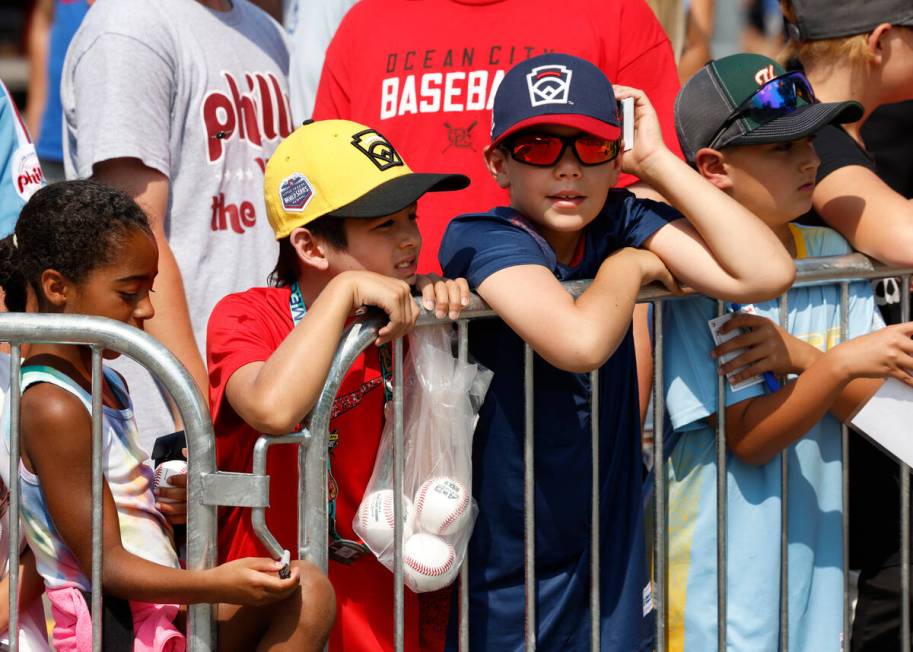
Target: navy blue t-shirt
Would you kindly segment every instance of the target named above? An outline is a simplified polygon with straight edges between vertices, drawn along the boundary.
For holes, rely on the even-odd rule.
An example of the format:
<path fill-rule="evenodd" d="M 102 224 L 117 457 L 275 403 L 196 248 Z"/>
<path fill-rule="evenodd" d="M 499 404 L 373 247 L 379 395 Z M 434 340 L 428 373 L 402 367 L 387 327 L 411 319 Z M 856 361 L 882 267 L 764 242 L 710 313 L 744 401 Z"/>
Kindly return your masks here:
<path fill-rule="evenodd" d="M 472 649 L 517 650 L 524 649 L 523 404 L 523 342 L 502 320 L 475 320 L 470 327 L 470 351 L 477 361 L 494 371 L 494 378 L 482 408 L 473 443 L 473 494 L 481 510 L 469 545 L 470 581 L 470 636 Z M 534 384 L 537 616 L 537 632 L 540 650 L 589 650 L 590 640 L 591 409 L 589 375 L 560 371 L 535 355 Z M 637 385 L 633 343 L 630 329 L 614 354 L 599 370 L 601 524 L 601 649 L 627 652 L 649 648 L 650 620 L 643 617 L 643 592 L 647 579 L 642 517 L 642 479 Z M 638 246 L 668 222 L 682 217 L 676 210 L 664 204 L 636 199 L 629 191 L 612 190 L 600 215 L 585 228 L 582 258 L 575 267 L 559 265 L 551 248 L 520 213 L 509 208 L 496 208 L 490 213 L 458 216 L 449 224 L 440 248 L 440 263 L 447 277 L 466 277 L 474 290 L 491 274 L 508 267 L 531 264 L 546 266 L 560 281 L 593 278 L 606 257 L 624 246 Z M 448 649 L 456 650 L 456 617 L 454 609 L 448 634 Z M 542 319 L 548 319 L 549 306 L 542 306 Z"/>

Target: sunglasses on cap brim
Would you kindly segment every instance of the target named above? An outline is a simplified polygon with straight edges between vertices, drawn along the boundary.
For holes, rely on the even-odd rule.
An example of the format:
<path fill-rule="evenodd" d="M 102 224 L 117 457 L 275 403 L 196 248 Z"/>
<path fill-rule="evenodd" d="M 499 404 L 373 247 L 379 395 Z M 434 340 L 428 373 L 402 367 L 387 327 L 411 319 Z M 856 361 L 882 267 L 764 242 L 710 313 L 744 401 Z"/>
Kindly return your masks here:
<path fill-rule="evenodd" d="M 706 146 L 713 149 L 719 148 L 719 142 L 726 131 L 736 120 L 746 118 L 762 125 L 789 114 L 801 107 L 817 102 L 810 84 L 802 72 L 794 71 L 777 77 L 767 82 L 733 110 Z"/>
<path fill-rule="evenodd" d="M 614 159 L 620 151 L 620 142 L 616 140 L 609 140 L 585 133 L 572 136 L 563 136 L 545 133 L 526 132 L 505 140 L 501 147 L 507 150 L 515 161 L 538 167 L 551 167 L 559 162 L 567 148 L 571 148 L 580 164 L 584 166 L 592 166 L 604 164 Z"/>

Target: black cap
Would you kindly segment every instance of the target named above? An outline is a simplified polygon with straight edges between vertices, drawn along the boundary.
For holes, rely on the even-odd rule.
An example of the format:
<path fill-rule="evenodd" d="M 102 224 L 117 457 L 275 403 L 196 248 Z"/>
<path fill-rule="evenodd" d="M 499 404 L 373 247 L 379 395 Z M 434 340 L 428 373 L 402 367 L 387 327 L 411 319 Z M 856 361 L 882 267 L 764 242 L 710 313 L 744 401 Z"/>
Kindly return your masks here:
<path fill-rule="evenodd" d="M 804 41 L 843 37 L 866 33 L 883 23 L 905 26 L 913 26 L 913 3 L 909 0 L 791 0 L 795 16 L 795 23 L 788 23 L 787 27 L 790 37 L 799 41 Z"/>

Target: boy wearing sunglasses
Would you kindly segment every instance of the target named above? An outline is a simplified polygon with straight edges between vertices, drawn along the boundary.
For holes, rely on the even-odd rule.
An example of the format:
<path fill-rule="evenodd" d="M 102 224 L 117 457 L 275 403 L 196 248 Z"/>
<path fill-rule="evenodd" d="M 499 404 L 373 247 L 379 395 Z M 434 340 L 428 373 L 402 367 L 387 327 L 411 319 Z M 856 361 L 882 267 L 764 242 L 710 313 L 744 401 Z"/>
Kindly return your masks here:
<path fill-rule="evenodd" d="M 664 314 L 666 402 L 674 430 L 667 469 L 669 482 L 669 647 L 704 652 L 717 650 L 716 443 L 717 373 L 726 374 L 727 512 L 727 638 L 729 651 L 778 650 L 780 626 L 781 452 L 787 459 L 788 619 L 789 649 L 794 652 L 836 652 L 843 649 L 843 581 L 841 425 L 889 376 L 913 384 L 905 368 L 913 368 L 910 325 L 883 329 L 868 282 L 849 284 L 847 336 L 841 334 L 841 292 L 839 286 L 794 287 L 787 294 L 786 329 L 781 329 L 780 303 L 776 300 L 726 306 L 735 314 L 719 331 L 736 337 L 716 347 L 707 321 L 717 316 L 717 303 L 702 297 L 667 303 Z M 806 79 L 759 55 L 741 54 L 710 62 L 681 88 L 674 109 L 682 151 L 704 178 L 756 214 L 795 258 L 848 254 L 853 250 L 837 232 L 824 227 L 799 227 L 790 222 L 810 209 L 819 162 L 811 137 L 828 124 L 858 121 L 863 109 L 857 102 L 817 103 Z M 774 375 L 788 376 L 782 387 Z"/>
<path fill-rule="evenodd" d="M 703 179 L 663 145 L 655 113 L 642 91 L 613 86 L 598 68 L 576 57 L 552 53 L 518 64 L 504 77 L 494 100 L 492 141 L 484 154 L 494 179 L 510 193 L 510 206 L 456 218 L 447 228 L 439 258 L 448 274 L 458 270 L 503 319 L 472 322 L 469 347 L 478 361 L 496 371 L 474 437 L 474 495 L 481 509 L 469 550 L 470 645 L 474 649 L 518 650 L 524 648 L 524 432 L 533 427 L 536 602 L 535 633 L 541 650 L 590 650 L 591 641 L 590 587 L 592 491 L 599 496 L 600 613 L 596 624 L 603 650 L 648 650 L 650 601 L 643 540 L 640 437 L 634 354 L 629 325 L 640 286 L 655 281 L 675 289 L 675 277 L 703 291 L 732 300 L 753 301 L 773 296 L 790 285 L 795 271 L 784 249 L 756 217 Z M 665 204 L 639 200 L 626 190 L 611 190 L 621 170 L 635 174 L 665 195 L 682 213 Z M 616 96 L 634 98 L 637 141 L 633 150 L 622 154 Z M 533 348 L 531 400 L 524 399 L 524 341 Z M 560 281 L 595 279 L 578 297 L 567 293 Z M 453 612 L 448 645 L 456 650 L 456 616 Z M 598 443 L 598 472 L 593 483 L 593 434 Z M 524 404 L 531 410 L 531 424 L 524 419 Z"/>

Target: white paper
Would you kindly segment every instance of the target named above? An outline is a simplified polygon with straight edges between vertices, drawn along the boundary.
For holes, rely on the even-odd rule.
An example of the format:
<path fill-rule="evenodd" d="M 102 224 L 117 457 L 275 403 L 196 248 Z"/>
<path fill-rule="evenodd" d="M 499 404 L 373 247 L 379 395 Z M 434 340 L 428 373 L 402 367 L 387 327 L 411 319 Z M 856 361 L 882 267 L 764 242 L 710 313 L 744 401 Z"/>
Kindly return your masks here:
<path fill-rule="evenodd" d="M 634 128 L 635 124 L 634 115 L 634 97 L 621 100 L 624 151 L 629 151 L 633 149 L 634 145 Z"/>
<path fill-rule="evenodd" d="M 907 386 L 895 379 L 889 377 L 882 386 L 857 413 L 851 420 L 851 424 L 895 457 L 909 466 L 913 466 L 913 439 L 909 430 L 913 422 L 913 388 Z"/>
<path fill-rule="evenodd" d="M 711 331 L 714 341 L 717 346 L 738 336 L 745 333 L 745 329 L 734 329 L 721 334 L 720 329 L 724 324 L 734 317 L 735 313 L 728 313 L 712 319 L 708 321 L 708 325 Z M 727 380 L 733 392 L 741 390 L 763 382 L 763 377 L 760 375 L 753 376 L 733 385 L 731 378 L 737 373 L 743 370 L 746 367 L 742 367 L 727 374 Z M 723 365 L 736 357 L 747 349 L 741 348 L 725 354 L 718 359 L 718 365 Z"/>

